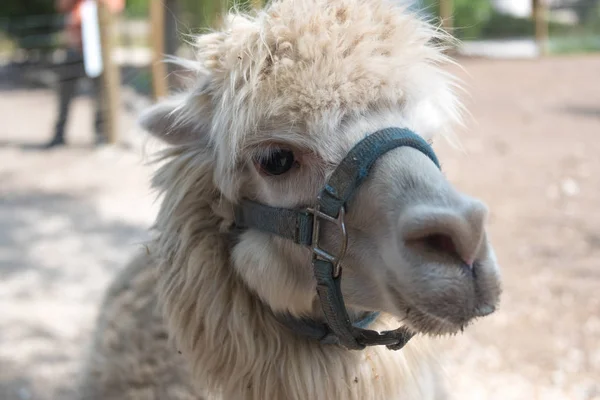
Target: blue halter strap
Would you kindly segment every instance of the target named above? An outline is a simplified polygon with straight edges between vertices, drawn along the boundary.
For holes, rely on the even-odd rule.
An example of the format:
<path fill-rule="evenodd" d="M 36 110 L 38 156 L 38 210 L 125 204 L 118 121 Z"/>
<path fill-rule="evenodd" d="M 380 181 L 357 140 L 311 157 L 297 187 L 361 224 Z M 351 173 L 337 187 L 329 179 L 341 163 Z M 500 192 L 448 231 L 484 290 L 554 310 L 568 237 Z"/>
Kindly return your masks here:
<path fill-rule="evenodd" d="M 313 208 L 291 209 L 272 207 L 248 200 L 243 200 L 235 211 L 235 229 L 255 229 L 289 239 L 300 245 L 309 246 L 313 252 L 312 266 L 317 283 L 317 291 L 325 318 L 325 323 L 295 318 L 288 315 L 277 315 L 278 319 L 295 332 L 318 340 L 322 343 L 337 343 L 349 349 L 359 350 L 371 345 L 385 345 L 390 349 L 397 350 L 402 348 L 414 334 L 404 327 L 391 331 L 377 332 L 365 328 L 377 318 L 377 313 L 369 313 L 353 325 L 348 315 L 341 291 L 341 282 L 342 270 L 340 262 L 344 256 L 348 239 L 344 219 L 346 208 L 359 187 L 368 176 L 371 169 L 376 160 L 389 151 L 401 147 L 412 147 L 424 154 L 440 169 L 440 164 L 431 146 L 419 136 L 408 129 L 394 128 L 387 128 L 369 135 L 354 146 L 334 171 L 322 189 Z M 320 226 L 323 221 L 335 224 L 341 236 L 341 248 L 334 254 L 319 247 Z"/>

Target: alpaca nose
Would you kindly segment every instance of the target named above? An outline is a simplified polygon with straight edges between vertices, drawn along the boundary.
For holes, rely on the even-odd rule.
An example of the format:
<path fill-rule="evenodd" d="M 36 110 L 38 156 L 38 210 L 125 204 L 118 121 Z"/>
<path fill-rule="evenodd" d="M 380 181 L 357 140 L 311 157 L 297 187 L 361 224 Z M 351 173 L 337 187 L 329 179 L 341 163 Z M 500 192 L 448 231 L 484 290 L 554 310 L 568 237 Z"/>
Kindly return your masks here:
<path fill-rule="evenodd" d="M 481 248 L 485 233 L 485 221 L 487 217 L 487 207 L 479 201 L 471 199 L 461 199 L 460 203 L 453 205 L 435 206 L 422 204 L 414 206 L 402 213 L 399 222 L 399 229 L 405 245 L 412 248 L 416 246 L 425 251 L 458 258 L 471 267 L 475 261 Z"/>

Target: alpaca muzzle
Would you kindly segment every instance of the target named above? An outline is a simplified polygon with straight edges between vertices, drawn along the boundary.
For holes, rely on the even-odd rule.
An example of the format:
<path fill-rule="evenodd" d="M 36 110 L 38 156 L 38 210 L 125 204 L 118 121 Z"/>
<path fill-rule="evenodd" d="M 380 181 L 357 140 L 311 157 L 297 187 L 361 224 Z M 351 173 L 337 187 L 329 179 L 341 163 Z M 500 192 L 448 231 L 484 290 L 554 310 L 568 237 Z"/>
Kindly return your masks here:
<path fill-rule="evenodd" d="M 273 207 L 247 200 L 243 200 L 235 211 L 234 229 L 255 229 L 280 236 L 301 245 L 310 247 L 313 255 L 312 260 L 313 269 L 317 284 L 317 292 L 326 320 L 325 324 L 313 321 L 278 315 L 279 320 L 294 331 L 317 340 L 325 344 L 339 344 L 349 349 L 360 350 L 367 346 L 384 345 L 393 350 L 401 349 L 415 335 L 404 326 L 392 331 L 376 332 L 365 327 L 376 318 L 377 313 L 369 313 L 361 320 L 352 324 L 348 315 L 341 291 L 342 268 L 340 263 L 346 252 L 348 237 L 344 219 L 347 205 L 359 187 L 367 177 L 376 160 L 391 150 L 401 147 L 411 147 L 423 153 L 440 169 L 439 162 L 431 146 L 419 136 L 408 129 L 394 128 L 387 128 L 369 135 L 354 146 L 334 171 L 321 190 L 314 207 L 302 209 L 289 209 Z M 334 252 L 325 250 L 319 246 L 320 227 L 324 223 L 334 224 L 340 236 L 340 247 Z"/>

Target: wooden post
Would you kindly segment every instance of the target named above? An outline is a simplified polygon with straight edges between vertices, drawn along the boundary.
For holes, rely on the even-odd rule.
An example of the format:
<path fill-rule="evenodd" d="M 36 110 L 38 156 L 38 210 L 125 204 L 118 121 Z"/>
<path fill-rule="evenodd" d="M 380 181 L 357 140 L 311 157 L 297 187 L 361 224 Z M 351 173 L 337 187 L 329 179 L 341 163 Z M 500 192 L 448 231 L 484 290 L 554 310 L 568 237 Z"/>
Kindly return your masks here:
<path fill-rule="evenodd" d="M 111 13 L 103 1 L 98 1 L 98 10 L 100 34 L 103 71 L 101 79 L 102 81 L 102 93 L 101 98 L 105 132 L 107 136 L 108 143 L 113 144 L 117 142 L 119 126 L 118 124 L 120 107 L 120 98 L 119 94 L 120 84 L 120 73 L 118 65 L 112 60 L 114 46 L 113 17 Z"/>
<path fill-rule="evenodd" d="M 164 0 L 164 45 L 164 54 L 166 55 L 173 56 L 177 54 L 179 43 L 177 28 L 179 22 L 178 17 L 180 14 L 180 5 L 178 0 Z M 167 88 L 177 86 L 178 84 L 176 73 L 180 67 L 172 63 L 168 63 L 165 67 L 167 77 L 166 84 Z"/>
<path fill-rule="evenodd" d="M 535 37 L 539 48 L 542 55 L 547 55 L 547 45 L 549 33 L 548 21 L 547 14 L 547 9 L 544 0 L 532 0 L 532 5 L 533 15 L 535 27 Z"/>
<path fill-rule="evenodd" d="M 151 0 L 150 9 L 150 31 L 152 51 L 152 61 L 151 61 L 153 93 L 154 99 L 157 100 L 167 95 L 168 90 L 167 79 L 167 71 L 166 66 L 163 60 L 165 44 L 164 42 L 165 34 L 165 8 L 161 0 Z"/>
<path fill-rule="evenodd" d="M 440 18 L 442 22 L 442 25 L 445 31 L 452 34 L 453 24 L 453 4 L 452 0 L 440 0 L 439 7 Z"/>

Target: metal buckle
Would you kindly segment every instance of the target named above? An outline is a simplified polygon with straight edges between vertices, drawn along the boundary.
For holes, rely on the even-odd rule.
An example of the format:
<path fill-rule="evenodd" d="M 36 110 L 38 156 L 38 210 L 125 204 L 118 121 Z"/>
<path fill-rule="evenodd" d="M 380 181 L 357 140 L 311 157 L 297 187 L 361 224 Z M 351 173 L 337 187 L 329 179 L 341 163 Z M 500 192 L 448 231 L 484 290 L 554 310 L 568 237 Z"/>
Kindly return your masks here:
<path fill-rule="evenodd" d="M 340 263 L 346 252 L 348 241 L 348 236 L 345 224 L 345 208 L 342 206 L 339 211 L 337 219 L 320 211 L 320 206 L 318 205 L 314 208 L 308 208 L 307 211 L 313 215 L 313 228 L 311 248 L 313 255 L 313 260 L 320 258 L 330 262 L 333 264 L 333 277 L 335 278 L 339 277 L 341 271 L 341 267 Z M 319 247 L 320 218 L 333 223 L 338 227 L 342 235 L 342 243 L 337 255 L 333 255 L 325 250 Z"/>

